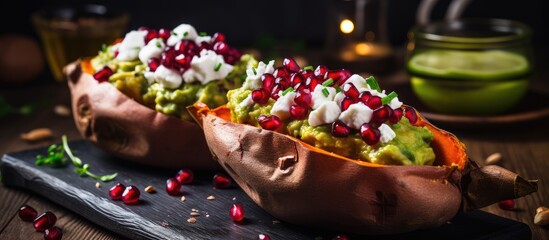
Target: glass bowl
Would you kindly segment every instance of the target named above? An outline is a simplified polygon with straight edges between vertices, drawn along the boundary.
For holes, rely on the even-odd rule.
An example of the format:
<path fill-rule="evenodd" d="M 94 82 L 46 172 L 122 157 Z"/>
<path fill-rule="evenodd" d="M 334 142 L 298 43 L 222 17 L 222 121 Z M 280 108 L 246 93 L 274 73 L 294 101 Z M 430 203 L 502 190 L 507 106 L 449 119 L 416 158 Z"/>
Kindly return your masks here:
<path fill-rule="evenodd" d="M 435 22 L 415 27 L 409 32 L 408 51 L 406 62 L 406 68 L 410 77 L 410 81 L 413 92 L 426 106 L 439 113 L 458 115 L 493 115 L 505 112 L 515 106 L 522 98 L 527 90 L 533 67 L 533 60 L 530 41 L 531 31 L 526 25 L 509 20 L 491 19 L 469 19 L 449 22 Z"/>

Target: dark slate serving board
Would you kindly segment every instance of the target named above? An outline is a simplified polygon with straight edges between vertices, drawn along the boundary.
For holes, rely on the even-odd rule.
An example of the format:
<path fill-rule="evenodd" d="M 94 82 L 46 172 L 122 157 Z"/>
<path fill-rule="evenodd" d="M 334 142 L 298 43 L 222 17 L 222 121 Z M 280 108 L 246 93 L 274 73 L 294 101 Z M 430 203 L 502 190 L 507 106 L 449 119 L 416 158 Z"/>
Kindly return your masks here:
<path fill-rule="evenodd" d="M 185 185 L 182 190 L 187 200 L 181 203 L 180 197 L 169 196 L 164 189 L 166 179 L 175 175 L 176 170 L 164 170 L 140 166 L 112 157 L 85 141 L 76 141 L 68 143 L 74 151 L 85 163 L 89 163 L 91 171 L 97 174 L 119 173 L 118 177 L 112 182 L 102 184 L 100 188 L 95 187 L 96 181 L 87 177 L 80 177 L 75 173 L 72 165 L 62 168 L 52 168 L 48 166 L 35 166 L 34 161 L 37 154 L 46 154 L 46 147 L 3 155 L 0 167 L 4 185 L 18 187 L 35 192 L 97 224 L 121 235 L 133 239 L 257 239 L 259 234 L 267 234 L 273 239 L 331 239 L 339 233 L 322 229 L 306 228 L 278 221 L 260 208 L 237 186 L 227 189 L 213 189 L 211 179 L 216 172 L 195 172 L 195 182 L 191 185 Z M 437 228 L 398 235 L 380 236 L 363 236 L 346 234 L 352 239 L 531 239 L 531 231 L 526 224 L 507 219 L 481 211 L 474 211 L 459 215 L 449 223 Z M 141 191 L 140 205 L 126 205 L 119 201 L 112 201 L 108 196 L 108 189 L 118 182 L 128 185 L 135 185 L 141 190 L 150 185 L 157 187 L 157 193 L 151 194 Z M 230 219 L 228 212 L 234 198 L 244 205 L 246 216 L 244 223 L 236 224 Z M 193 224 L 187 222 L 192 209 L 197 209 L 201 214 Z M 206 200 L 209 195 L 215 196 L 215 200 Z"/>

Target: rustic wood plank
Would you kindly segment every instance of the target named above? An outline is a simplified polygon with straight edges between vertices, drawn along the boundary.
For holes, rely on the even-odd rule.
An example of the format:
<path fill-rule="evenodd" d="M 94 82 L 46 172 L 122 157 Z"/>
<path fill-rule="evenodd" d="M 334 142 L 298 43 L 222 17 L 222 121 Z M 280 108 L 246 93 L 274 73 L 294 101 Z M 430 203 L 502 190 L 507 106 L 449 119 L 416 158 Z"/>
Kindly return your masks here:
<path fill-rule="evenodd" d="M 3 214 L 0 214 L 0 233 L 14 218 L 18 218 L 17 214 L 17 210 L 18 210 L 20 206 L 27 202 L 30 198 L 29 193 L 19 190 L 7 188 L 3 185 L 0 185 L 0 212 Z"/>

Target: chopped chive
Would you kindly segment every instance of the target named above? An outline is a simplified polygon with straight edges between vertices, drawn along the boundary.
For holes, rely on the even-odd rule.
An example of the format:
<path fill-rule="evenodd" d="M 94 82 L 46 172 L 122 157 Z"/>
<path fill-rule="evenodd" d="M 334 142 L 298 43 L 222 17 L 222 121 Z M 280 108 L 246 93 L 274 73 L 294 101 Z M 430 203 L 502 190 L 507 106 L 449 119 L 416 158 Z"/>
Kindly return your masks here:
<path fill-rule="evenodd" d="M 161 44 L 159 40 L 157 40 L 156 43 L 156 47 L 161 48 Z"/>
<path fill-rule="evenodd" d="M 252 66 L 252 70 L 255 76 L 256 75 L 257 75 L 256 69 L 253 67 Z"/>
<path fill-rule="evenodd" d="M 292 91 L 294 91 L 293 87 L 288 87 L 290 88 L 285 89 L 282 94 L 284 96 L 288 93 Z"/>
<path fill-rule="evenodd" d="M 171 31 L 171 35 L 178 36 L 178 35 L 175 31 Z"/>
<path fill-rule="evenodd" d="M 314 70 L 313 66 L 307 66 L 302 69 L 306 70 Z"/>
<path fill-rule="evenodd" d="M 327 88 L 323 88 L 322 91 L 323 95 L 327 98 L 329 96 L 329 92 Z"/>
<path fill-rule="evenodd" d="M 376 91 L 381 92 L 381 90 L 378 83 L 374 77 L 373 76 L 369 76 L 371 77 L 366 78 L 366 81 L 368 85 L 369 85 L 371 89 L 378 90 Z"/>
<path fill-rule="evenodd" d="M 387 104 L 391 102 L 391 101 L 399 95 L 393 91 L 386 96 L 382 98 L 382 104 Z"/>
<path fill-rule="evenodd" d="M 339 87 L 336 88 L 336 93 L 342 92 L 343 90 Z"/>
<path fill-rule="evenodd" d="M 219 71 L 222 65 L 222 63 L 220 62 L 218 63 L 217 63 L 214 69 L 216 72 Z"/>
<path fill-rule="evenodd" d="M 202 36 L 207 36 L 207 33 L 205 32 L 199 32 L 199 35 Z"/>
<path fill-rule="evenodd" d="M 187 31 L 183 33 L 183 36 L 186 37 L 188 36 L 188 31 Z"/>
<path fill-rule="evenodd" d="M 335 81 L 331 78 L 327 79 L 324 83 L 323 81 L 322 86 L 326 86 L 324 87 L 332 85 L 334 82 Z"/>
<path fill-rule="evenodd" d="M 107 53 L 107 45 L 104 43 L 103 43 L 101 48 L 102 50 L 101 51 L 105 53 L 106 51 Z"/>

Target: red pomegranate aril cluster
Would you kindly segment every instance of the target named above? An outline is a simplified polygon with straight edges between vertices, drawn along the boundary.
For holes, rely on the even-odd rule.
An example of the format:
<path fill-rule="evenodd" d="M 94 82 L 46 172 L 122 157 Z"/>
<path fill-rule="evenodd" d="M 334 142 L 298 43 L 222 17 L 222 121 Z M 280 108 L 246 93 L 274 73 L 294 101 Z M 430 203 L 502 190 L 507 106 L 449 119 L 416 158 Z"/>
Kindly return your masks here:
<path fill-rule="evenodd" d="M 399 122 L 403 115 L 403 110 L 402 108 L 398 108 L 398 109 L 393 110 L 393 113 L 389 119 L 389 121 L 391 124 L 395 124 Z"/>
<path fill-rule="evenodd" d="M 140 192 L 138 188 L 132 185 L 127 187 L 120 183 L 116 183 L 109 191 L 109 195 L 112 200 L 121 200 L 126 204 L 135 204 L 139 202 Z"/>
<path fill-rule="evenodd" d="M 279 129 L 282 125 L 282 121 L 278 117 L 274 115 L 268 116 L 264 115 L 260 115 L 258 118 L 258 122 L 260 126 L 264 129 L 275 131 Z"/>
<path fill-rule="evenodd" d="M 52 212 L 48 211 L 41 214 L 37 217 L 37 213 L 35 209 L 30 206 L 25 204 L 20 207 L 18 211 L 19 217 L 24 221 L 33 223 L 33 227 L 38 231 L 44 231 L 44 239 L 49 240 L 58 240 L 62 239 L 62 230 L 54 225 L 56 224 L 57 218 Z"/>
<path fill-rule="evenodd" d="M 213 184 L 215 188 L 220 189 L 225 189 L 231 187 L 232 183 L 232 181 L 228 176 L 224 174 L 218 173 L 219 174 L 215 174 L 213 178 Z"/>
<path fill-rule="evenodd" d="M 44 239 L 47 240 L 58 240 L 62 239 L 63 234 L 61 229 L 58 227 L 51 227 L 53 228 L 46 229 L 44 233 Z"/>
<path fill-rule="evenodd" d="M 406 106 L 404 109 L 404 114 L 405 116 L 409 121 L 413 126 L 417 121 L 418 119 L 416 112 L 414 108 L 409 106 Z"/>
<path fill-rule="evenodd" d="M 56 222 L 57 218 L 56 217 L 52 212 L 48 211 L 47 211 L 38 216 L 33 222 L 33 224 L 34 228 L 38 231 L 44 231 L 54 226 Z"/>
<path fill-rule="evenodd" d="M 264 88 L 260 88 L 252 91 L 251 96 L 252 96 L 252 100 L 257 103 L 263 105 L 267 103 L 270 98 L 270 92 Z"/>
<path fill-rule="evenodd" d="M 166 181 L 166 190 L 169 195 L 176 196 L 181 194 L 181 183 L 175 178 L 171 178 Z"/>
<path fill-rule="evenodd" d="M 151 72 L 152 71 L 156 71 L 156 70 L 160 65 L 160 59 L 156 58 L 150 58 L 148 61 L 148 66 Z"/>
<path fill-rule="evenodd" d="M 241 222 L 244 218 L 245 213 L 242 205 L 238 203 L 234 203 L 230 209 L 229 214 L 231 218 L 234 222 Z"/>
<path fill-rule="evenodd" d="M 114 74 L 113 73 L 112 69 L 107 66 L 104 66 L 104 67 L 95 73 L 93 75 L 94 79 L 101 83 L 102 82 L 107 82 L 110 76 Z"/>
<path fill-rule="evenodd" d="M 373 111 L 372 116 L 370 123 L 370 124 L 374 125 L 379 126 L 383 123 L 387 122 L 390 118 L 392 116 L 393 112 L 392 108 L 387 105 L 385 105 Z"/>
<path fill-rule="evenodd" d="M 120 183 L 116 183 L 109 191 L 109 195 L 112 200 L 121 200 L 122 198 L 122 193 L 124 192 L 125 188 L 126 187 L 122 184 Z"/>
<path fill-rule="evenodd" d="M 369 145 L 374 145 L 378 143 L 381 135 L 379 129 L 375 127 L 368 123 L 364 123 L 361 127 L 360 132 L 361 138 Z"/>
<path fill-rule="evenodd" d="M 298 120 L 302 120 L 306 118 L 308 113 L 308 109 L 310 108 L 304 106 L 298 105 L 292 105 L 290 108 L 290 115 L 292 118 L 293 119 Z"/>
<path fill-rule="evenodd" d="M 299 89 L 296 93 L 296 95 L 294 99 L 294 102 L 299 105 L 304 107 L 308 107 L 311 105 L 312 101 L 312 95 L 310 90 L 305 88 L 301 89 Z"/>
<path fill-rule="evenodd" d="M 21 206 L 18 212 L 19 217 L 24 221 L 29 222 L 33 222 L 37 215 L 37 211 L 33 208 L 25 204 Z"/>

